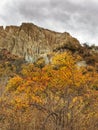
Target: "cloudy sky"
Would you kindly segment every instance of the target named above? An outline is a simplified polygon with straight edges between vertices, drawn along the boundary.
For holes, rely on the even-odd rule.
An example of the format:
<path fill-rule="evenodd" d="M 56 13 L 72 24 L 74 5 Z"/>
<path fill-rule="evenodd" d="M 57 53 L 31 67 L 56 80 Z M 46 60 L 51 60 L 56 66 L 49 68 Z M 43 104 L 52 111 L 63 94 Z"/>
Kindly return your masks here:
<path fill-rule="evenodd" d="M 80 40 L 81 44 L 82 43 L 86 42 L 90 44 L 94 44 L 98 45 L 98 35 L 97 37 L 98 31 L 98 0 L 4 0 L 0 1 L 0 25 L 6 26 L 7 25 L 19 25 L 23 22 L 31 22 L 42 27 L 57 31 L 62 32 L 68 32 L 73 36 Z"/>

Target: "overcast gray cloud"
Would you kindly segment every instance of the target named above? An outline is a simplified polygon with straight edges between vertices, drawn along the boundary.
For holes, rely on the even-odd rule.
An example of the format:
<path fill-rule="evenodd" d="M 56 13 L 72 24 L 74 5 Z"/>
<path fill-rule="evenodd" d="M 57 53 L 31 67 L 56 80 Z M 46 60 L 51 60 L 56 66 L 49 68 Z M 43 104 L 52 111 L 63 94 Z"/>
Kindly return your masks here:
<path fill-rule="evenodd" d="M 81 43 L 88 42 L 91 44 L 95 44 L 98 45 L 98 39 L 97 35 L 98 31 L 98 0 L 4 0 L 0 2 L 0 25 L 5 25 L 3 26 L 10 25 L 19 25 L 23 22 L 32 22 L 40 26 L 57 31 L 64 32 L 68 32 L 73 36 L 77 37 L 80 41 Z"/>

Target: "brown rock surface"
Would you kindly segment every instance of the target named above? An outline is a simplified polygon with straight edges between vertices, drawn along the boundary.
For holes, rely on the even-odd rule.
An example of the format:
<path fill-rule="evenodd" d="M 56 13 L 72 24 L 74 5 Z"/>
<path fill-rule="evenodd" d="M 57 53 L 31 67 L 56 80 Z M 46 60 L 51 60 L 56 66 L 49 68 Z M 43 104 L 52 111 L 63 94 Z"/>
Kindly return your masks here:
<path fill-rule="evenodd" d="M 32 62 L 36 61 L 36 59 L 46 54 L 50 53 L 54 51 L 61 51 L 66 49 L 77 50 L 81 47 L 81 46 L 78 40 L 74 38 L 68 33 L 60 33 L 52 31 L 45 29 L 42 28 L 35 25 L 31 23 L 22 23 L 22 25 L 20 26 L 7 26 L 4 30 L 2 26 L 0 28 L 0 49 L 6 49 L 12 54 L 23 57 L 27 61 Z"/>

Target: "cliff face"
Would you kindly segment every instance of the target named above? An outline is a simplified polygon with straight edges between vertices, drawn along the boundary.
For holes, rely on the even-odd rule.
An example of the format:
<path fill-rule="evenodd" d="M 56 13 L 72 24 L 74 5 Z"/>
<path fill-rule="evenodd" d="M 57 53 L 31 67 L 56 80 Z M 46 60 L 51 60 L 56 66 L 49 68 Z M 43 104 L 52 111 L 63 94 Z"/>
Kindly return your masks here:
<path fill-rule="evenodd" d="M 22 57 L 27 61 L 32 62 L 36 61 L 39 57 L 46 57 L 47 59 L 47 54 L 48 54 L 54 51 L 64 51 L 65 49 L 78 50 L 80 47 L 81 46 L 78 40 L 74 38 L 69 34 L 65 32 L 66 33 L 59 33 L 55 32 L 45 29 L 36 26 L 36 25 L 29 23 L 24 23 L 20 26 L 7 26 L 4 30 L 3 27 L 0 27 L 0 49 L 6 49 L 12 54 Z"/>

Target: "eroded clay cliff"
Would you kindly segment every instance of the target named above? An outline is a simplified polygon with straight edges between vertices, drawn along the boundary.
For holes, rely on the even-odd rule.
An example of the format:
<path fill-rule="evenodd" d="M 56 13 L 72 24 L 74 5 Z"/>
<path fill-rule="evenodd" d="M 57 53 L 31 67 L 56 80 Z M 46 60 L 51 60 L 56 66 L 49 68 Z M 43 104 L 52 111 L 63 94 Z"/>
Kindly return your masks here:
<path fill-rule="evenodd" d="M 35 25 L 31 23 L 22 23 L 22 25 L 20 26 L 8 26 L 4 29 L 1 25 L 0 30 L 0 49 L 6 49 L 13 54 L 19 56 L 19 57 L 23 57 L 26 61 L 33 62 L 40 57 L 43 57 L 47 59 L 47 54 L 48 54 L 54 51 L 64 51 L 66 49 L 71 49 L 72 51 L 77 50 L 79 49 L 81 45 L 80 44 L 78 40 L 74 38 L 68 33 L 64 32 L 65 33 L 60 33 L 52 31 L 45 29 L 42 28 Z"/>

